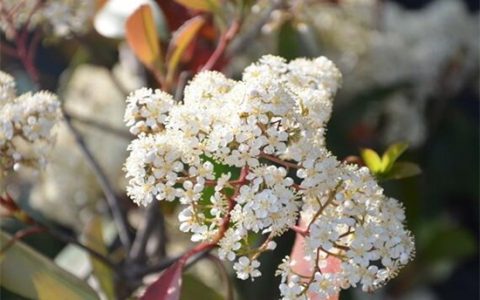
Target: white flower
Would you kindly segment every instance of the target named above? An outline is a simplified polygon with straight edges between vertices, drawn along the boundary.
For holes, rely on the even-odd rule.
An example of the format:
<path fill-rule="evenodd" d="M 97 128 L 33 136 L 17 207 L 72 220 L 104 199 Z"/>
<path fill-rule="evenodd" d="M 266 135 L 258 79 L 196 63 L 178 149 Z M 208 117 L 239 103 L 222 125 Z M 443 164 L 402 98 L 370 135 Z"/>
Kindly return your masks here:
<path fill-rule="evenodd" d="M 3 31 L 8 39 L 12 39 L 14 30 L 18 30 L 26 25 L 27 20 L 29 20 L 29 26 L 25 30 L 32 30 L 41 25 L 46 32 L 55 36 L 62 37 L 69 37 L 73 34 L 83 34 L 88 28 L 89 20 L 95 12 L 95 2 L 92 0 L 79 1 L 63 0 L 50 0 L 42 1 L 39 6 L 39 0 L 24 0 L 19 6 L 17 0 L 3 0 L 2 7 L 5 11 L 12 12 L 8 17 L 0 16 L 0 30 Z"/>
<path fill-rule="evenodd" d="M 54 142 L 54 136 L 52 132 L 53 127 L 58 123 L 61 117 L 60 108 L 60 103 L 54 94 L 44 91 L 33 93 L 29 92 L 17 97 L 15 95 L 15 83 L 13 79 L 10 75 L 0 72 L 0 158 L 1 166 L 0 173 L 8 171 L 12 169 L 17 170 L 21 167 L 26 166 L 37 168 L 43 168 L 47 160 L 46 157 L 50 149 Z"/>
<path fill-rule="evenodd" d="M 139 134 L 140 132 L 144 132 L 148 133 L 163 130 L 168 114 L 172 107 L 174 102 L 173 98 L 168 94 L 158 89 L 154 91 L 152 89 L 142 88 L 130 94 L 127 99 L 127 106 L 125 114 L 125 119 L 126 125 L 130 127 L 130 131 L 134 134 Z"/>
<path fill-rule="evenodd" d="M 327 299 L 332 296 L 336 294 L 339 290 L 336 280 L 336 275 L 331 273 L 327 273 L 323 274 L 317 271 L 314 276 L 314 281 L 309 287 L 309 292 L 314 293 L 323 299 Z"/>
<path fill-rule="evenodd" d="M 240 241 L 242 237 L 241 236 L 238 232 L 238 231 L 232 229 L 228 229 L 225 233 L 224 237 L 218 243 L 220 247 L 219 250 L 219 256 L 221 259 L 225 259 L 225 258 L 231 261 L 235 260 L 236 256 L 235 251 L 239 250 L 241 248 L 241 244 Z"/>
<path fill-rule="evenodd" d="M 337 274 L 321 274 L 316 269 L 311 278 L 301 278 L 290 271 L 290 261 L 281 264 L 279 273 L 282 277 L 281 292 L 284 299 L 305 298 L 308 291 L 327 297 L 345 287 L 354 286 L 359 282 L 367 289 L 376 288 L 392 277 L 413 255 L 414 247 L 410 232 L 403 226 L 404 214 L 403 207 L 394 199 L 387 198 L 367 168 L 360 168 L 342 163 L 326 149 L 324 136 L 326 123 L 330 118 L 333 98 L 340 84 L 341 75 L 332 62 L 323 57 L 312 60 L 300 59 L 288 63 L 279 57 L 265 56 L 258 62 L 246 68 L 241 81 L 233 81 L 216 72 L 200 73 L 187 85 L 183 103 L 174 105 L 171 96 L 159 91 L 141 89 L 130 96 L 125 120 L 139 137 L 129 145 L 130 155 L 125 165 L 129 180 L 128 193 L 135 202 L 145 204 L 154 199 L 171 201 L 177 197 L 185 207 L 179 214 L 180 230 L 192 233 L 191 241 L 209 241 L 219 237 L 219 258 L 233 261 L 240 256 L 234 266 L 240 279 L 260 277 L 259 262 L 244 255 L 246 250 L 255 259 L 262 251 L 275 249 L 276 245 L 272 240 L 296 224 L 301 209 L 302 218 L 309 224 L 305 244 L 305 255 L 311 264 L 320 259 L 319 264 L 311 269 L 325 266 L 328 255 L 337 255 L 343 265 L 349 265 Z M 266 243 L 254 249 L 245 237 L 252 233 L 267 234 Z M 381 271 L 376 272 L 373 266 L 378 266 Z M 234 173 L 242 175 L 235 179 Z"/>
<path fill-rule="evenodd" d="M 261 272 L 257 269 L 260 265 L 260 263 L 256 260 L 252 260 L 252 261 L 247 257 L 242 255 L 234 265 L 233 268 L 236 270 L 238 278 L 244 280 L 251 278 L 253 282 L 255 277 L 257 277 L 261 276 Z"/>
<path fill-rule="evenodd" d="M 15 98 L 16 90 L 15 91 L 16 86 L 14 78 L 10 75 L 1 71 L 0 72 L 0 105 L 4 104 L 14 99 Z"/>
<path fill-rule="evenodd" d="M 306 242 L 311 249 L 315 249 L 320 247 L 325 250 L 330 251 L 333 247 L 333 242 L 337 240 L 339 236 L 338 232 L 334 228 L 331 223 L 316 221 L 318 222 L 313 223 L 310 228 L 310 232 L 308 237 L 306 238 Z"/>

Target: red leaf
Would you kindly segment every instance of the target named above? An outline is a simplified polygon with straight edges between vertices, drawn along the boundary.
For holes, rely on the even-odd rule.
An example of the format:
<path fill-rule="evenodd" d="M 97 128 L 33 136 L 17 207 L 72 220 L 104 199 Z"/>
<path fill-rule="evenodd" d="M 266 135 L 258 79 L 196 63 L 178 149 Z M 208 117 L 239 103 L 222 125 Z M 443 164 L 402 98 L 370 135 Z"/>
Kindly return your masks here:
<path fill-rule="evenodd" d="M 183 6 L 173 1 L 157 0 L 155 1 L 160 7 L 166 19 L 168 24 L 168 28 L 172 31 L 174 31 L 180 27 L 180 26 L 194 15 L 191 11 L 187 9 Z"/>
<path fill-rule="evenodd" d="M 197 35 L 197 34 L 205 23 L 205 18 L 202 16 L 196 16 L 184 23 L 174 34 L 169 46 L 167 57 L 168 62 L 167 75 L 167 82 L 172 80 L 178 65 L 182 56 Z"/>
<path fill-rule="evenodd" d="M 182 273 L 184 264 L 180 261 L 177 262 L 165 270 L 155 282 L 148 287 L 143 295 L 140 299 L 145 300 L 177 300 L 180 298 L 180 294 L 182 281 Z"/>
<path fill-rule="evenodd" d="M 310 266 L 309 262 L 305 260 L 304 245 L 305 237 L 297 233 L 294 245 L 290 257 L 297 263 L 293 266 L 293 270 L 298 273 L 308 275 L 312 275 L 313 271 Z M 339 259 L 332 256 L 327 256 L 327 265 L 325 268 L 321 268 L 322 273 L 335 273 L 341 271 L 341 262 Z M 338 300 L 339 296 L 338 294 L 331 297 L 327 299 L 322 299 L 317 295 L 312 293 L 308 293 L 308 299 L 313 300 Z M 306 227 L 304 223 L 300 219 L 299 227 Z"/>
<path fill-rule="evenodd" d="M 142 63 L 149 68 L 152 69 L 159 67 L 162 62 L 162 56 L 153 15 L 150 5 L 141 5 L 127 20 L 126 25 L 126 39 L 129 45 L 135 54 Z"/>

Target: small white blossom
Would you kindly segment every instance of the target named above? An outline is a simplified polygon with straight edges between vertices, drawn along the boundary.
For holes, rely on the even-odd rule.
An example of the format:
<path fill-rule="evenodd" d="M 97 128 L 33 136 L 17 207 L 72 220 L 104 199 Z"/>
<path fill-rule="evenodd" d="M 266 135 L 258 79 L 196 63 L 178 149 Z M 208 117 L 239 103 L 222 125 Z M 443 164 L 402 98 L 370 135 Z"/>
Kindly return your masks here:
<path fill-rule="evenodd" d="M 260 265 L 260 263 L 256 260 L 251 260 L 247 257 L 242 255 L 234 265 L 233 268 L 236 270 L 238 278 L 244 280 L 251 278 L 252 280 L 256 277 L 257 277 L 261 276 L 261 272 L 257 269 Z"/>
<path fill-rule="evenodd" d="M 14 30 L 19 30 L 26 26 L 28 19 L 28 28 L 25 30 L 32 30 L 40 26 L 46 33 L 54 36 L 67 38 L 75 34 L 81 34 L 87 32 L 89 21 L 93 16 L 95 12 L 95 1 L 91 0 L 78 1 L 68 0 L 48 0 L 44 1 L 36 0 L 25 0 L 20 3 L 15 0 L 3 0 L 1 4 L 2 8 L 7 12 L 12 13 L 0 15 L 0 31 L 4 32 L 8 39 L 13 39 L 14 35 Z"/>
<path fill-rule="evenodd" d="M 55 140 L 52 131 L 53 127 L 58 123 L 61 117 L 60 108 L 60 103 L 54 94 L 44 91 L 33 93 L 29 92 L 17 97 L 15 94 L 15 83 L 13 79 L 10 75 L 0 72 L 0 174 L 12 169 L 17 170 L 21 167 L 26 166 L 37 168 L 44 168 L 47 159 L 46 157 Z"/>

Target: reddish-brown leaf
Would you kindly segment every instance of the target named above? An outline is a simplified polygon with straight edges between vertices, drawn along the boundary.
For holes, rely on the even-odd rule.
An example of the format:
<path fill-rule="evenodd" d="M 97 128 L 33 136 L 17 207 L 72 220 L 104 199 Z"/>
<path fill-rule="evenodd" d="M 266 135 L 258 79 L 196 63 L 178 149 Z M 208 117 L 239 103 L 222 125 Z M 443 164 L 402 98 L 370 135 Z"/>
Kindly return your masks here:
<path fill-rule="evenodd" d="M 95 12 L 97 12 L 106 4 L 107 0 L 97 0 L 95 3 Z"/>
<path fill-rule="evenodd" d="M 165 270 L 155 282 L 148 287 L 143 295 L 140 299 L 143 300 L 177 300 L 180 298 L 180 294 L 182 281 L 182 272 L 184 264 L 180 261 L 177 262 Z"/>
<path fill-rule="evenodd" d="M 162 59 L 161 50 L 159 46 L 159 41 L 153 16 L 150 6 L 145 4 L 141 6 L 127 19 L 126 26 L 126 39 L 130 47 L 141 62 L 150 69 L 157 68 L 161 65 Z"/>
<path fill-rule="evenodd" d="M 167 67 L 167 81 L 172 80 L 175 73 L 178 65 L 183 54 L 187 48 L 194 39 L 204 24 L 206 19 L 202 16 L 197 16 L 185 22 L 175 33 L 170 43 L 167 57 L 168 61 Z"/>

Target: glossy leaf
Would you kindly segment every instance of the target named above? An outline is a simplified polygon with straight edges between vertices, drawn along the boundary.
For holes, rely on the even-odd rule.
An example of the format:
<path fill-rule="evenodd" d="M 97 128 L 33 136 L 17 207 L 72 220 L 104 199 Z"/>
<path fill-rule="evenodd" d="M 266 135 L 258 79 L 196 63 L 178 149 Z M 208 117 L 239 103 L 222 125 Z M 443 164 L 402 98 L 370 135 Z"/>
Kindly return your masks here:
<path fill-rule="evenodd" d="M 151 8 L 149 5 L 141 5 L 127 20 L 125 29 L 126 33 L 126 39 L 129 45 L 139 60 L 146 66 L 151 69 L 160 67 L 162 63 L 162 56 L 155 24 Z"/>
<path fill-rule="evenodd" d="M 391 169 L 398 158 L 405 152 L 408 147 L 408 143 L 397 143 L 390 146 L 389 147 L 384 153 L 382 157 L 382 172 L 387 172 Z"/>
<path fill-rule="evenodd" d="M 101 254 L 105 255 L 109 254 L 105 244 L 104 239 L 102 227 L 102 221 L 100 217 L 94 216 L 87 225 L 85 229 L 84 235 L 86 246 L 95 250 Z M 99 282 L 102 290 L 107 298 L 108 299 L 115 299 L 115 294 L 113 277 L 113 273 L 111 269 L 99 260 L 94 258 L 95 257 L 91 256 L 89 258 L 93 269 L 93 273 Z"/>
<path fill-rule="evenodd" d="M 190 9 L 209 12 L 214 12 L 218 10 L 219 6 L 219 1 L 217 0 L 173 0 L 176 2 L 180 4 L 189 9 Z"/>
<path fill-rule="evenodd" d="M 194 39 L 199 31 L 205 23 L 205 18 L 202 16 L 196 16 L 183 24 L 174 34 L 171 42 L 169 48 L 167 58 L 168 62 L 168 66 L 167 81 L 171 81 L 176 71 L 178 65 L 183 54 L 187 48 Z"/>
<path fill-rule="evenodd" d="M 95 291 L 84 281 L 74 276 L 56 265 L 46 257 L 40 254 L 22 242 L 18 241 L 4 253 L 4 258 L 0 264 L 0 271 L 1 277 L 0 284 L 9 290 L 21 296 L 32 299 L 57 299 L 59 294 L 64 299 L 99 299 Z M 5 245 L 12 237 L 9 235 L 0 230 L 0 245 Z"/>
<path fill-rule="evenodd" d="M 372 173 L 376 174 L 382 171 L 382 161 L 378 154 L 373 150 L 371 149 L 366 148 L 361 150 L 361 156 L 366 166 L 370 169 Z"/>
<path fill-rule="evenodd" d="M 172 265 L 164 271 L 156 281 L 147 288 L 144 294 L 140 299 L 145 300 L 179 300 L 182 282 L 183 263 L 177 261 L 176 263 Z"/>
<path fill-rule="evenodd" d="M 431 263 L 432 264 L 436 263 L 461 260 L 474 255 L 478 245 L 476 244 L 475 237 L 471 232 L 461 227 L 457 227 L 437 221 L 438 222 L 432 222 L 424 225 L 418 235 L 419 250 L 421 250 L 422 255 L 422 261 Z"/>
<path fill-rule="evenodd" d="M 398 162 L 393 165 L 393 166 L 389 171 L 381 175 L 380 177 L 385 180 L 394 179 L 401 179 L 414 176 L 421 174 L 421 170 L 419 166 L 413 163 L 409 162 Z"/>
<path fill-rule="evenodd" d="M 82 296 L 78 294 L 67 286 L 68 285 L 63 284 L 59 278 L 52 277 L 49 273 L 44 273 L 42 274 L 37 274 L 33 276 L 33 282 L 36 289 L 38 293 L 38 300 L 47 300 L 56 299 L 60 296 L 64 299 L 79 300 L 83 300 Z"/>
<path fill-rule="evenodd" d="M 192 275 L 188 274 L 183 274 L 183 281 L 181 289 L 181 295 L 180 300 L 188 300 L 192 299 L 199 300 L 222 300 L 223 298 L 217 291 L 208 286 L 200 280 Z"/>

